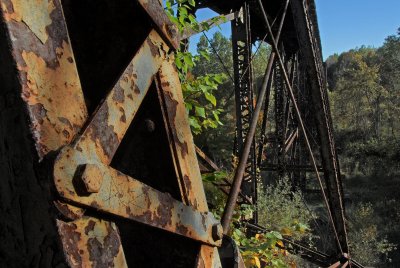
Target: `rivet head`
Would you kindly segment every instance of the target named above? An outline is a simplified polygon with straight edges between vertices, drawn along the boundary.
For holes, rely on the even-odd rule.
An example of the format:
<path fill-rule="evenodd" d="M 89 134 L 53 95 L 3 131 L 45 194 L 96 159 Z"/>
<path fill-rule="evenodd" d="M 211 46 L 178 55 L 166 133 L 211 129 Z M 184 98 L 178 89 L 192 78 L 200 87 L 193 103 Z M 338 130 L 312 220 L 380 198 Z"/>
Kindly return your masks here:
<path fill-rule="evenodd" d="M 156 125 L 154 121 L 150 119 L 145 119 L 144 121 L 145 127 L 147 132 L 151 133 L 155 131 Z"/>
<path fill-rule="evenodd" d="M 223 237 L 223 230 L 222 225 L 218 223 L 219 224 L 214 224 L 212 227 L 212 238 L 215 240 L 213 241 L 218 241 L 222 239 Z"/>

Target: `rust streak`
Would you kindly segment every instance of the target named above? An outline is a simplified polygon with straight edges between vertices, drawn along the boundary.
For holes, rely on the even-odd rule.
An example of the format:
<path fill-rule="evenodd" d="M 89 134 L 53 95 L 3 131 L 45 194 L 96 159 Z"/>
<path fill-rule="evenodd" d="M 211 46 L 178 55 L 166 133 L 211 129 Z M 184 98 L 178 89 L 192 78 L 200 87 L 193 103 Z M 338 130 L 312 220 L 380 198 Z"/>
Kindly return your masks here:
<path fill-rule="evenodd" d="M 79 251 L 78 244 L 81 238 L 81 233 L 77 231 L 77 225 L 73 223 L 70 224 L 57 220 L 57 224 L 59 233 L 63 244 L 64 251 L 67 256 L 67 261 L 71 267 L 82 267 L 82 258 Z"/>

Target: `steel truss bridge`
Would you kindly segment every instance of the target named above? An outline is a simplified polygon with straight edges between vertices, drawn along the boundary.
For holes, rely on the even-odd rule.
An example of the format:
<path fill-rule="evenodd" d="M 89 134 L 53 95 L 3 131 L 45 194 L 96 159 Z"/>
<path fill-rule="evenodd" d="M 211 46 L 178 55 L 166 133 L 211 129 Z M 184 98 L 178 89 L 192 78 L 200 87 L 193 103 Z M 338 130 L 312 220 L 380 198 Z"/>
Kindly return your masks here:
<path fill-rule="evenodd" d="M 262 172 L 270 172 L 279 177 L 288 176 L 296 187 L 306 188 L 306 172 L 314 172 L 327 210 L 335 253 L 328 255 L 285 238 L 285 243 L 303 257 L 325 267 L 363 267 L 350 257 L 346 226 L 340 170 L 335 146 L 314 0 L 227 1 L 205 0 L 197 1 L 197 9 L 209 8 L 231 20 L 236 112 L 236 139 L 234 153 L 240 158 L 234 179 L 221 189 L 229 195 L 222 221 L 218 222 L 208 210 L 197 157 L 211 169 L 218 169 L 194 144 L 183 100 L 179 78 L 174 63 L 174 52 L 193 32 L 187 31 L 182 37 L 158 0 L 43 0 L 37 1 L 1 0 L 0 53 L 0 169 L 1 227 L 0 264 L 10 267 L 167 267 L 244 267 L 235 245 L 227 245 L 225 239 L 236 202 L 257 203 L 257 184 Z M 267 42 L 272 47 L 261 88 L 253 88 L 252 45 L 258 41 Z M 257 222 L 257 211 L 247 226 L 255 232 L 266 231 Z M 266 132 L 270 125 L 275 125 L 273 132 Z M 274 118 L 267 117 L 272 106 Z"/>

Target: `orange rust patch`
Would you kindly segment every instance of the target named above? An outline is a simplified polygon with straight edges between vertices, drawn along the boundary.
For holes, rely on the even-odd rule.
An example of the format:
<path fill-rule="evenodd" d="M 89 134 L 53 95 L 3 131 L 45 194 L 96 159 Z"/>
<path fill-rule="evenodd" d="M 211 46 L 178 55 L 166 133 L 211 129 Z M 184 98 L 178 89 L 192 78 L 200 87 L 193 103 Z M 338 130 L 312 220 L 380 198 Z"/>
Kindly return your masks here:
<path fill-rule="evenodd" d="M 32 123 L 33 132 L 39 148 L 39 152 L 43 155 L 50 151 L 58 149 L 72 140 L 73 136 L 83 124 L 87 116 L 86 106 L 84 104 L 79 78 L 74 64 L 67 59 L 73 57 L 72 52 L 69 45 L 64 40 L 63 47 L 56 49 L 58 57 L 59 66 L 54 69 L 47 67 L 45 60 L 34 53 L 23 51 L 22 56 L 27 67 L 18 66 L 19 70 L 26 73 L 27 82 L 23 87 L 22 97 L 27 103 L 31 107 L 30 111 L 33 118 Z"/>

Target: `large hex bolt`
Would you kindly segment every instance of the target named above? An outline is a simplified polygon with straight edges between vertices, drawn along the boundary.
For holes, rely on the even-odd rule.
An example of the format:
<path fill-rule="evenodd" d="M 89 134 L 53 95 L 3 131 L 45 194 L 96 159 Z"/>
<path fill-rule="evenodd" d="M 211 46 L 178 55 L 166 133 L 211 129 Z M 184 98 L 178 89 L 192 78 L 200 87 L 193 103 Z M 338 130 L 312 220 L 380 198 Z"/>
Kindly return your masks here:
<path fill-rule="evenodd" d="M 99 192 L 102 184 L 103 179 L 103 175 L 99 168 L 94 165 L 90 164 L 87 164 L 83 165 L 78 168 L 80 171 L 77 178 L 78 181 L 77 181 L 80 187 L 84 194 L 88 194 L 97 193 Z"/>
<path fill-rule="evenodd" d="M 223 237 L 223 229 L 221 224 L 219 223 L 212 225 L 212 239 L 213 237 L 214 241 L 218 241 L 222 239 Z"/>

